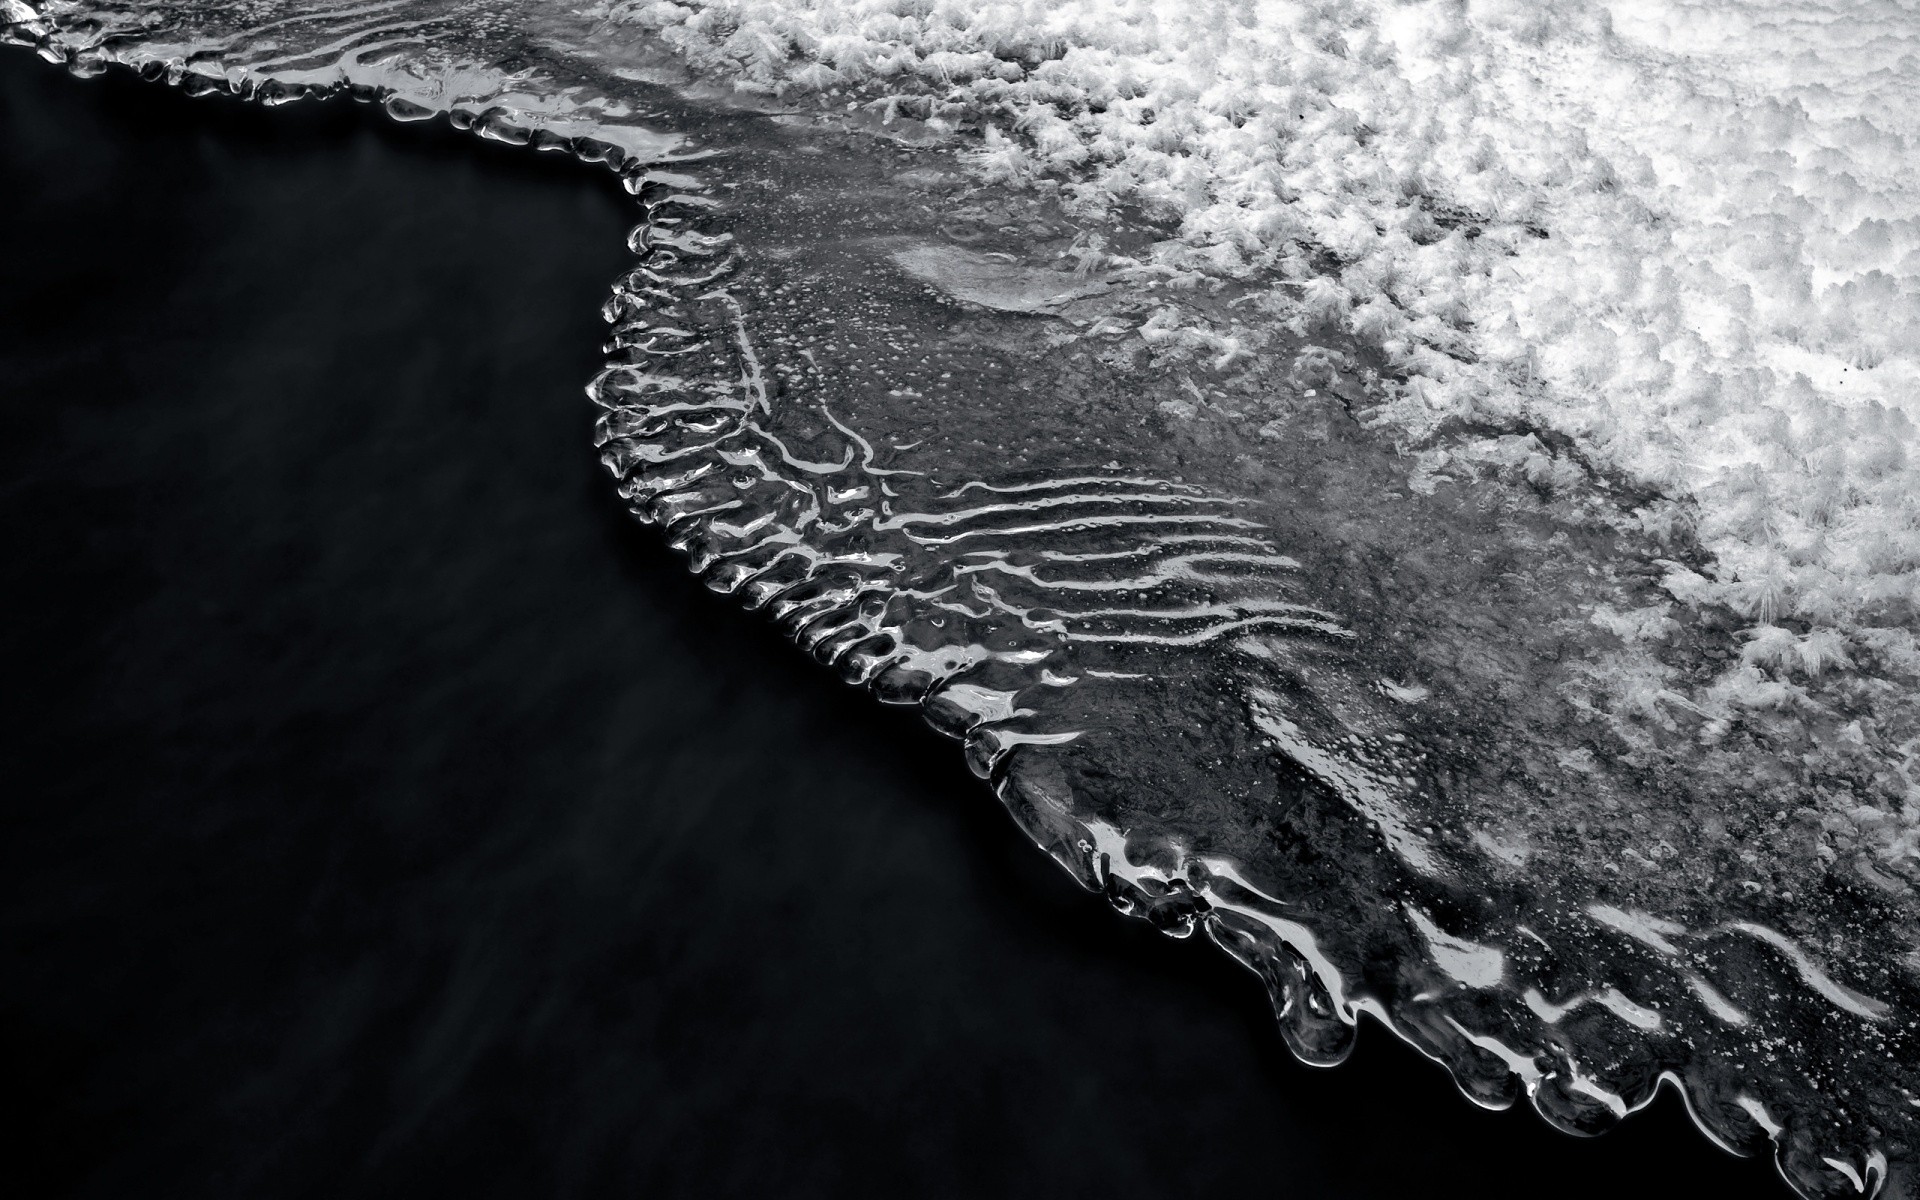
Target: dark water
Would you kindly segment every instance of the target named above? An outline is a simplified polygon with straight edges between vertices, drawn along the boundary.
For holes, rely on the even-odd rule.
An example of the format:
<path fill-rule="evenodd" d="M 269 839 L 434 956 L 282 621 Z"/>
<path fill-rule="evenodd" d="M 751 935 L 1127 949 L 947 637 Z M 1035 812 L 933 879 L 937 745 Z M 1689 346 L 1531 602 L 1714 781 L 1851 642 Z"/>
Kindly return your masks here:
<path fill-rule="evenodd" d="M 1346 1067 L 1314 1073 L 1287 1058 L 1260 987 L 1217 954 L 1119 919 L 1033 849 L 937 736 L 839 685 L 754 618 L 703 592 L 607 492 L 578 385 L 600 366 L 598 304 L 622 268 L 630 205 L 604 173 L 330 103 L 270 112 L 106 79 L 83 84 L 15 51 L 0 60 L 0 196 L 24 229 L 0 260 L 0 514 L 5 828 L 0 840 L 0 1034 L 8 1067 L 5 1172 L 19 1195 L 900 1195 L 1664 1196 L 1784 1194 L 1767 1166 L 1720 1156 L 1668 1098 L 1597 1143 L 1563 1138 L 1526 1113 L 1485 1114 L 1457 1098 L 1440 1070 L 1372 1028 Z"/>

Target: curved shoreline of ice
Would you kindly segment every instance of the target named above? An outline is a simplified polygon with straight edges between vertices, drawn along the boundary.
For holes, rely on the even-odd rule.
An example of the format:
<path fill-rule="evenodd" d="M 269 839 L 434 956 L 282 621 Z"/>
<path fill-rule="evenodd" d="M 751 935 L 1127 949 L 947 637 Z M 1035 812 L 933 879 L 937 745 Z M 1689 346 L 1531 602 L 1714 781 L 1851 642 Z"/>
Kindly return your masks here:
<path fill-rule="evenodd" d="M 1685 1031 L 1696 1018 L 1689 1004 L 1728 1029 L 1740 1029 L 1750 1017 L 1688 966 L 1686 956 L 1716 955 L 1716 962 L 1732 953 L 1737 976 L 1748 950 L 1704 947 L 1711 929 L 1683 946 L 1685 930 L 1675 922 L 1645 918 L 1656 936 L 1666 940 L 1667 949 L 1647 944 L 1660 954 L 1671 952 L 1674 989 L 1662 983 L 1660 1003 L 1670 1014 L 1651 1025 L 1660 1012 L 1609 985 L 1537 1005 L 1531 999 L 1515 1008 L 1503 994 L 1501 1021 L 1539 1021 L 1533 1028 L 1559 1037 L 1562 1016 L 1575 1025 L 1587 1021 L 1576 1036 L 1601 1053 L 1622 1055 L 1613 1075 L 1593 1075 L 1563 1048 L 1558 1057 L 1541 1057 L 1547 1046 L 1528 1041 L 1505 1042 L 1460 1017 L 1471 1017 L 1472 1004 L 1493 1003 L 1473 981 L 1487 980 L 1495 956 L 1512 962 L 1512 945 L 1505 951 L 1472 939 L 1471 921 L 1464 925 L 1458 912 L 1439 920 L 1417 905 L 1390 906 L 1365 920 L 1385 920 L 1366 936 L 1413 941 L 1390 941 L 1401 956 L 1425 946 L 1425 961 L 1396 960 L 1405 973 L 1399 983 L 1424 978 L 1435 969 L 1453 990 L 1446 1001 L 1449 1007 L 1425 1010 L 1425 1016 L 1411 1023 L 1406 1019 L 1413 1004 L 1426 1003 L 1426 993 L 1376 999 L 1363 991 L 1347 995 L 1347 980 L 1360 980 L 1360 959 L 1351 960 L 1356 929 L 1343 929 L 1318 950 L 1314 930 L 1291 917 L 1277 917 L 1273 906 L 1295 902 L 1278 900 L 1236 876 L 1235 860 L 1191 852 L 1156 829 L 1129 835 L 1124 826 L 1103 826 L 1101 818 L 1085 808 L 1044 813 L 1047 776 L 1031 773 L 997 776 L 1000 793 L 1038 843 L 1047 848 L 1085 884 L 1106 889 L 1117 905 L 1177 932 L 1201 927 L 1266 980 L 1287 1025 L 1291 1045 L 1306 1058 L 1336 1058 L 1350 1034 L 1342 1031 L 1363 1011 L 1373 1012 L 1406 1038 L 1450 1065 L 1469 1093 L 1484 1102 L 1511 1099 L 1514 1079 L 1554 1120 L 1584 1128 L 1587 1121 L 1599 1125 L 1645 1103 L 1660 1080 L 1674 1081 L 1670 1074 L 1648 1074 L 1633 1065 L 1648 1033 L 1663 1030 L 1671 1037 Z M 303 75 L 284 65 L 271 72 L 225 71 L 217 54 L 190 50 L 183 55 L 163 46 L 161 74 L 175 74 L 194 86 L 248 89 L 261 100 L 299 93 L 276 89 L 355 87 L 368 96 L 385 96 L 396 117 L 448 112 L 458 123 L 506 140 L 566 149 L 616 165 L 665 217 L 652 232 L 635 238 L 637 248 L 652 265 L 643 265 L 630 284 L 636 297 L 660 280 L 649 282 L 648 272 L 665 271 L 688 285 L 709 288 L 721 268 L 698 265 L 710 256 L 706 236 L 689 228 L 700 224 L 701 203 L 676 208 L 668 193 L 693 185 L 692 179 L 668 177 L 646 185 L 638 172 L 648 155 L 684 155 L 684 144 L 650 131 L 603 88 L 544 77 L 538 81 L 490 63 L 464 64 L 458 72 L 434 74 L 444 63 L 393 56 L 378 14 L 370 10 L 362 35 L 375 55 L 369 63 L 349 58 L 349 69 L 313 67 Z M 1138 635 L 1138 621 L 1163 621 L 1187 611 L 1169 613 L 1142 607 L 1079 608 L 1061 615 L 1057 611 L 1012 608 L 963 612 L 962 616 L 987 618 L 979 644 L 914 652 L 913 670 L 940 682 L 932 692 L 910 690 L 887 698 L 925 699 L 932 721 L 966 736 L 970 759 L 983 774 L 1005 772 L 1008 762 L 1056 762 L 1036 758 L 1026 749 L 1070 746 L 1077 754 L 1088 743 L 1066 732 L 1024 728 L 1021 720 L 1032 715 L 1013 677 L 1026 670 L 1025 650 L 994 648 L 997 622 L 1002 630 L 1024 624 L 1030 632 L 1046 633 L 1049 625 L 1069 633 L 1065 621 L 1084 618 L 1096 640 Z M 1831 1133 L 1798 1126 L 1790 1115 L 1773 1111 L 1760 1098 L 1721 1093 L 1722 1084 L 1688 1083 L 1689 1104 L 1714 1101 L 1715 1109 L 1695 1112 L 1703 1127 L 1722 1139 L 1748 1148 L 1761 1131 L 1774 1139 L 1784 1165 L 1790 1153 L 1796 1185 L 1828 1194 L 1828 1184 L 1864 1192 L 1886 1178 L 1886 1157 L 1874 1142 L 1848 1133 L 1843 1146 L 1826 1142 Z M 791 542 L 791 557 L 809 562 L 798 583 L 786 575 L 715 575 L 715 585 L 741 589 L 750 602 L 777 603 L 777 615 L 792 627 L 796 641 L 847 669 L 867 602 L 876 596 L 864 583 L 814 573 L 823 566 L 836 566 L 802 535 Z M 712 545 L 770 528 L 751 507 L 713 505 L 706 489 L 714 481 L 657 470 L 644 484 L 631 479 L 637 509 L 666 528 L 673 541 L 690 549 L 697 567 L 713 571 Z M 886 494 L 885 471 L 870 472 L 875 478 L 837 491 L 828 484 L 849 468 L 872 469 L 877 450 L 822 406 L 826 426 L 817 432 L 830 443 L 837 433 L 854 442 L 833 453 L 814 455 L 782 451 L 785 465 L 769 464 L 771 482 L 788 468 L 801 472 L 803 489 L 829 508 L 839 506 L 838 532 L 850 530 L 862 486 Z M 676 412 L 654 411 L 659 406 L 646 398 L 607 405 L 620 420 L 633 423 L 602 435 L 627 444 L 615 474 L 623 474 L 648 462 L 646 455 L 674 449 L 675 438 L 712 433 L 700 424 L 714 415 L 696 410 L 731 408 L 708 386 L 709 395 L 674 404 Z M 1114 526 L 1156 529 L 1163 519 L 1147 513 L 1126 512 L 1116 506 L 1151 501 L 1167 508 L 1190 503 L 1195 491 L 1188 484 L 1151 476 L 1128 478 L 1126 493 L 1090 486 L 1061 498 L 1081 514 L 1077 520 L 1037 519 L 1031 529 L 1050 537 L 1094 528 L 1086 514 L 1110 514 Z M 1059 296 L 1078 296 L 1087 289 L 1062 277 L 1063 291 L 1035 287 L 1033 274 L 994 265 L 997 260 L 972 250 L 955 251 L 949 257 L 960 264 L 956 299 L 1009 313 L 1027 311 L 1034 295 L 1051 309 Z M 1339 781 L 1358 779 L 1365 786 L 1392 790 L 1401 784 L 1390 750 L 1376 778 L 1363 765 L 1355 776 L 1353 750 L 1336 745 L 1333 757 L 1320 751 L 1328 745 L 1326 728 L 1304 735 L 1297 725 L 1270 719 L 1269 740 L 1279 737 L 1282 751 L 1299 763 L 1302 758 L 1319 785 L 1340 793 Z M 623 322 L 613 342 L 618 362 L 673 352 L 675 339 L 697 337 L 681 326 L 666 329 L 642 312 L 661 298 L 609 307 Z M 1395 835 L 1387 840 L 1400 864 L 1417 867 L 1425 854 L 1423 835 L 1409 826 L 1394 797 L 1349 796 L 1335 805 Z M 1791 951 L 1761 936 L 1758 940 L 1783 954 L 1787 970 L 1762 962 L 1757 978 L 1797 976 L 1830 1005 L 1835 994 L 1869 1013 L 1877 1002 L 1834 980 L 1797 943 L 1786 941 Z M 944 501 L 968 496 L 964 508 L 939 510 L 939 522 L 970 521 L 994 513 L 1020 515 L 1024 505 L 970 496 L 973 490 L 1026 492 L 1037 485 L 971 480 Z M 1631 643 L 1663 631 L 1661 613 L 1609 610 L 1596 625 Z M 751 349 L 744 351 L 764 389 L 780 382 L 820 383 L 819 365 L 807 349 L 794 350 L 814 366 L 812 375 L 790 357 L 784 364 L 768 358 L 764 372 Z M 1159 314 L 1131 329 L 1143 343 L 1178 348 L 1179 317 Z M 1030 565 L 1003 559 L 997 571 L 1015 589 L 1034 584 L 1041 592 L 1058 584 L 1058 571 L 1041 574 Z M 1156 557 L 1159 567 L 1137 578 L 1178 589 L 1206 583 L 1173 559 Z M 1234 632 L 1232 620 L 1216 621 L 1217 616 L 1235 617 L 1233 606 L 1206 599 L 1191 610 L 1204 622 L 1198 628 L 1203 637 Z M 936 286 L 943 282 L 941 261 L 910 253 L 905 263 L 894 261 L 914 277 Z M 1257 658 L 1279 654 L 1280 638 L 1248 638 L 1232 649 Z M 1409 704 L 1424 698 L 1424 686 L 1380 683 L 1380 692 L 1389 699 Z M 1302 564 L 1269 548 L 1252 554 L 1273 571 L 1293 571 Z M 1113 664 L 1087 669 L 1084 674 L 1100 680 L 1152 679 L 1115 670 Z M 861 571 L 889 566 L 866 551 L 838 563 Z M 999 665 L 1016 668 L 1008 678 L 958 677 L 975 670 L 991 675 Z M 1110 589 L 1129 578 L 1094 574 L 1093 589 Z M 1057 693 L 1072 680 L 1043 673 L 1041 684 Z M 1040 486 L 1075 485 L 1105 476 L 1060 478 Z M 712 472 L 715 463 L 687 458 L 681 467 Z M 1086 337 L 1099 337 L 1109 327 L 1107 317 L 1092 322 Z M 1008 592 L 997 582 L 995 590 L 975 590 L 975 596 L 1000 599 Z M 692 384 L 687 380 L 669 383 L 662 377 L 661 388 L 683 392 Z M 1573 469 L 1556 449 L 1549 470 Z M 1113 560 L 1116 552 L 1101 551 L 1074 561 Z M 1252 531 L 1244 524 L 1218 538 L 1245 538 Z M 1175 545 L 1170 539 L 1152 546 L 1152 556 L 1162 556 Z M 1522 863 L 1531 851 L 1495 847 Z M 1602 1029 L 1587 1021 L 1590 1012 L 1615 1025 Z M 1295 620 L 1294 613 L 1248 608 L 1247 612 L 1274 612 L 1283 621 Z M 1162 647 L 1174 644 L 1157 631 L 1149 642 Z M 1204 330 L 1194 335 L 1211 353 L 1219 343 L 1206 343 Z M 1344 831 L 1342 837 L 1367 838 L 1364 829 Z M 1231 497 L 1215 498 L 1224 511 L 1237 502 Z M 1503 988 L 1517 983 L 1502 967 Z M 795 373 L 787 380 L 775 380 L 780 368 Z M 741 402 L 764 408 L 766 396 Z M 1257 702 L 1260 691 L 1248 688 L 1246 695 Z M 893 450 L 907 450 L 909 442 L 897 441 Z M 1796 645 L 1785 654 L 1805 657 Z M 1591 999 L 1592 1010 L 1574 1013 Z M 107 52 L 90 61 L 112 61 Z M 1307 969 L 1288 965 L 1309 959 Z M 1821 1156 L 1829 1148 L 1843 1157 Z M 630 141 L 638 153 L 621 148 Z"/>

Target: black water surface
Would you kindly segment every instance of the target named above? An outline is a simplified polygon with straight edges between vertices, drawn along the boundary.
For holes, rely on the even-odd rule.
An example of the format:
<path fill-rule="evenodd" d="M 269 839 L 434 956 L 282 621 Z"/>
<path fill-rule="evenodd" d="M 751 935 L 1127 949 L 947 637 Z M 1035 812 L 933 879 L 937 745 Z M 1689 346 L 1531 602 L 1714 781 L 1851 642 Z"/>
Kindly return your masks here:
<path fill-rule="evenodd" d="M 0 214 L 13 232 L 0 256 L 0 607 L 0 1191 L 11 1196 L 907 1196 L 1658 1197 L 1784 1194 L 1767 1168 L 1712 1151 L 1670 1100 L 1590 1144 L 1466 1105 L 1439 1072 L 1373 1028 L 1344 1069 L 1314 1073 L 1285 1057 L 1257 986 L 1218 954 L 1119 919 L 1024 843 L 948 742 L 837 684 L 749 616 L 697 588 L 653 537 L 624 517 L 594 461 L 581 385 L 599 365 L 597 307 L 622 262 L 627 203 L 605 173 L 334 103 L 269 111 L 112 78 L 79 83 L 19 51 L 0 52 Z"/>

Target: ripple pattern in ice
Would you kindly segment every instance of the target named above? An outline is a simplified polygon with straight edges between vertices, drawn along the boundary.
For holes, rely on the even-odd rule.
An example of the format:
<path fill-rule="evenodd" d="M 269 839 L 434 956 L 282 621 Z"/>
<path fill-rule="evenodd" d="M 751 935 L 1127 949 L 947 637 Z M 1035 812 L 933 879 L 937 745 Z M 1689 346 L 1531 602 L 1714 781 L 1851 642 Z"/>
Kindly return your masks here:
<path fill-rule="evenodd" d="M 1899 955 L 1920 922 L 1904 880 L 1864 890 L 1788 866 L 1792 780 L 1713 777 L 1611 749 L 1566 699 L 1579 670 L 1612 644 L 1585 613 L 1648 611 L 1666 568 L 1691 552 L 1614 520 L 1614 485 L 1530 430 L 1503 431 L 1547 466 L 1469 490 L 1434 486 L 1364 419 L 1382 382 L 1378 357 L 1331 334 L 1265 328 L 1232 288 L 1174 296 L 1102 270 L 1090 237 L 1045 196 L 1001 194 L 969 177 L 948 136 L 741 110 L 674 67 L 659 49 L 570 10 L 534 4 L 195 5 L 4 4 L 14 36 L 84 73 L 118 62 L 187 87 L 276 101 L 346 88 L 406 119 L 441 113 L 485 136 L 571 152 L 616 168 L 642 207 L 633 267 L 607 303 L 609 366 L 591 385 L 601 457 L 638 517 L 656 525 L 708 585 L 770 615 L 808 652 L 887 702 L 921 705 L 1037 844 L 1083 884 L 1176 937 L 1202 932 L 1264 981 L 1289 1044 L 1306 1062 L 1338 1063 L 1366 1012 L 1447 1066 L 1471 1099 L 1498 1108 L 1525 1098 L 1561 1128 L 1596 1133 L 1674 1084 L 1708 1134 L 1741 1153 L 1772 1148 L 1789 1180 L 1807 1195 L 1913 1194 L 1916 1147 L 1915 967 Z M 1699 623 L 1675 636 L 1684 654 L 1723 657 L 1731 631 Z M 1166 235 L 1144 223 L 1098 232 L 1114 244 Z M 1742 751 L 1758 763 L 1779 748 L 1755 733 Z"/>
<path fill-rule="evenodd" d="M 1098 454 L 1037 474 L 993 453 L 965 460 L 1000 472 L 954 471 L 915 400 L 959 410 L 965 431 L 1003 435 L 977 382 L 941 388 L 970 349 L 1018 344 L 1032 305 L 996 304 L 999 334 L 927 340 L 915 304 L 988 307 L 970 259 L 938 299 L 911 290 L 940 276 L 926 263 L 965 252 L 924 247 L 904 272 L 889 237 L 781 248 L 746 269 L 718 202 L 696 203 L 651 180 L 664 228 L 636 235 L 644 260 L 608 304 L 616 360 L 594 386 L 604 459 L 642 518 L 659 524 L 711 586 L 769 610 L 802 646 L 889 701 L 921 703 L 934 725 L 966 741 L 968 759 L 1035 839 L 1083 883 L 1178 937 L 1202 929 L 1267 983 L 1290 1045 L 1307 1062 L 1337 1063 L 1367 1011 L 1449 1066 L 1472 1099 L 1499 1108 L 1525 1096 L 1562 1128 L 1594 1133 L 1649 1101 L 1662 1080 L 1680 1085 L 1701 1124 L 1728 1146 L 1750 1151 L 1776 1135 L 1792 1179 L 1828 1191 L 1874 1187 L 1889 1171 L 1878 1147 L 1854 1164 L 1827 1152 L 1774 1073 L 1803 1031 L 1852 1023 L 1851 1080 L 1880 1079 L 1885 1101 L 1902 1098 L 1904 1044 L 1892 1004 L 1832 979 L 1795 940 L 1762 922 L 1726 919 L 1698 929 L 1614 903 L 1612 892 L 1566 894 L 1488 876 L 1502 847 L 1470 834 L 1478 781 L 1436 734 L 1445 724 L 1411 717 L 1428 688 L 1397 681 L 1394 654 L 1333 610 L 1309 565 L 1326 547 L 1303 552 L 1269 522 L 1273 505 L 1173 475 L 1149 439 L 1108 438 Z M 860 377 L 873 359 L 892 363 L 871 386 Z M 843 307 L 834 279 L 861 281 Z M 1046 377 L 1031 360 L 1013 379 Z M 873 410 L 880 383 L 895 405 Z"/>

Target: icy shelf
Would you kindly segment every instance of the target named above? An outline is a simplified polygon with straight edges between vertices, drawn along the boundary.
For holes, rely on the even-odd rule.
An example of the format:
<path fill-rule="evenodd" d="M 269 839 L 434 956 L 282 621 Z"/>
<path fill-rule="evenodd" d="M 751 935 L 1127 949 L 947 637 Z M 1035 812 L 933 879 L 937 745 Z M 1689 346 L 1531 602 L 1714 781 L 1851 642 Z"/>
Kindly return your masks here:
<path fill-rule="evenodd" d="M 1737 5 L 1545 6 L 764 4 L 26 4 L 0 0 L 12 38 L 83 74 L 120 65 L 186 88 L 277 102 L 347 90 L 405 120 L 443 116 L 482 135 L 607 163 L 636 195 L 635 264 L 607 302 L 609 364 L 591 384 L 601 457 L 637 516 L 658 526 L 708 586 L 768 613 L 807 651 L 886 703 L 920 705 L 1043 850 L 1082 883 L 1175 937 L 1203 933 L 1265 981 L 1289 1044 L 1306 1062 L 1338 1063 L 1364 1012 L 1447 1066 L 1471 1100 L 1498 1108 L 1526 1099 L 1558 1127 L 1597 1133 L 1675 1085 L 1708 1135 L 1741 1154 L 1768 1150 L 1807 1196 L 1914 1192 L 1920 847 L 1911 440 L 1915 291 L 1910 25 L 1895 5 L 1834 16 Z"/>

